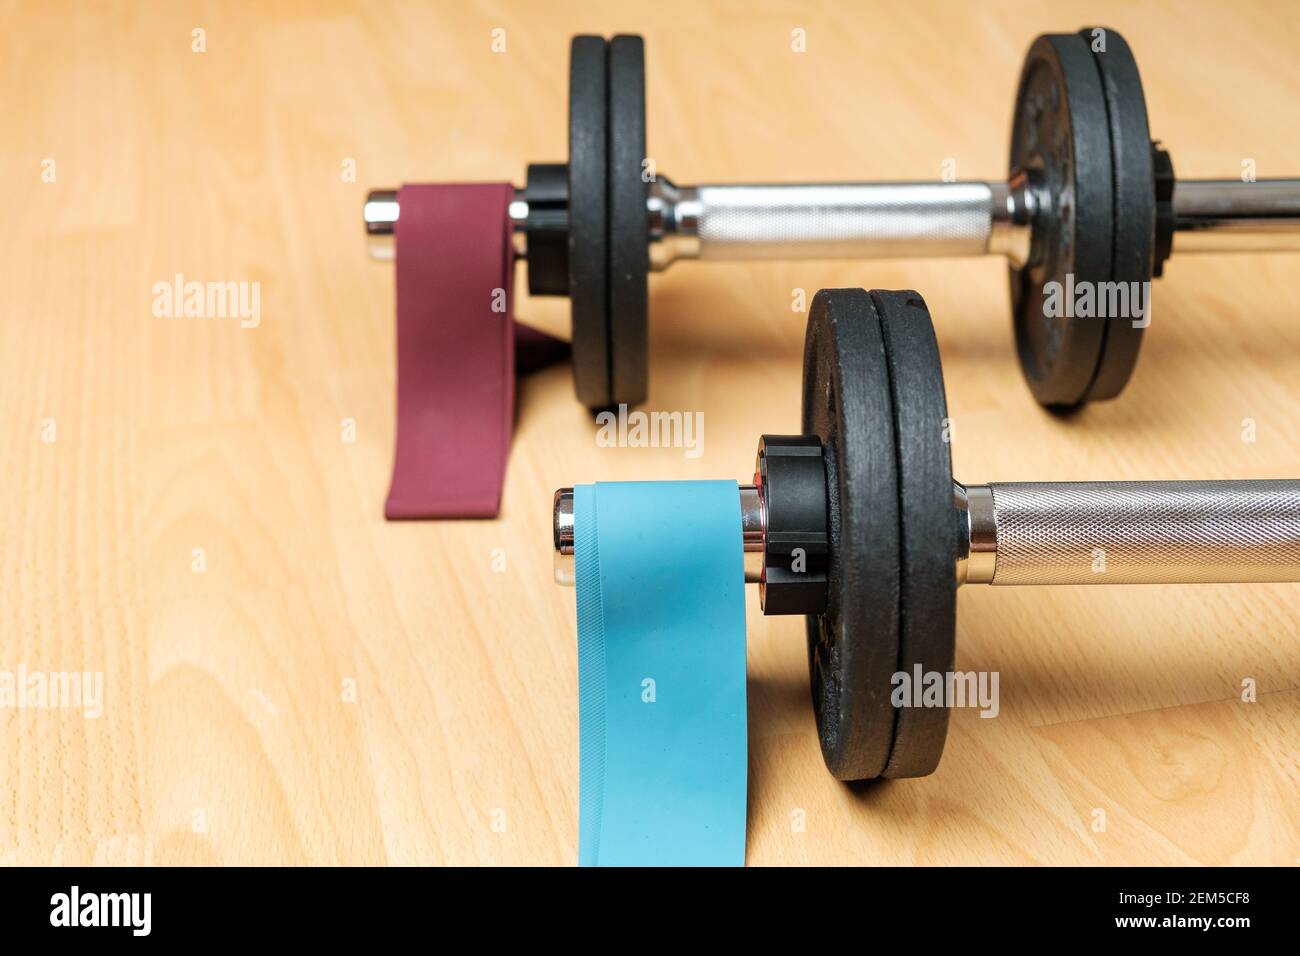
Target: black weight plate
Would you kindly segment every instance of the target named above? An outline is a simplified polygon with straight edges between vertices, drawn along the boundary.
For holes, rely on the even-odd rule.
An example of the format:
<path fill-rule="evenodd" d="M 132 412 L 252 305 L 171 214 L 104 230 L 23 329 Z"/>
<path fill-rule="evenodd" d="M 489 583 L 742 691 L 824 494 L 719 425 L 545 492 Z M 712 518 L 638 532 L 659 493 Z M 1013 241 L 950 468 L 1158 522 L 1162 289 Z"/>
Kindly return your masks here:
<path fill-rule="evenodd" d="M 572 347 L 575 387 L 579 401 L 591 408 L 603 408 L 611 405 L 608 314 L 608 249 L 607 182 L 608 148 L 608 60 L 606 40 L 595 36 L 575 36 L 571 42 L 569 84 L 569 217 L 568 250 L 569 288 L 572 322 Z"/>
<path fill-rule="evenodd" d="M 1138 311 L 1139 305 L 1149 310 L 1149 285 L 1152 275 L 1156 212 L 1155 182 L 1148 118 L 1140 75 L 1130 47 L 1118 32 L 1107 29 L 1084 29 L 1079 32 L 1093 54 L 1105 97 L 1111 145 L 1114 192 L 1114 236 L 1112 254 L 1112 281 L 1120 285 L 1107 294 L 1108 310 L 1118 313 L 1105 318 L 1105 337 L 1096 376 L 1084 400 L 1093 401 L 1115 398 L 1123 389 L 1133 372 L 1149 312 L 1144 316 Z"/>
<path fill-rule="evenodd" d="M 1010 167 L 1027 173 L 1049 206 L 1035 218 L 1033 248 L 1029 263 L 1011 270 L 1011 295 L 1018 355 L 1028 384 L 1037 401 L 1047 406 L 1070 407 L 1083 402 L 1095 378 L 1105 332 L 1104 321 L 1074 315 L 1070 300 L 1075 282 L 1101 283 L 1110 281 L 1113 234 L 1113 182 L 1107 113 L 1098 72 L 1087 44 L 1077 35 L 1040 35 L 1029 48 L 1020 78 L 1012 131 Z M 1056 315 L 1047 315 L 1049 283 L 1055 283 Z"/>
<path fill-rule="evenodd" d="M 807 628 L 813 704 L 824 761 L 835 778 L 850 780 L 877 777 L 884 770 L 892 743 L 895 714 L 890 699 L 892 674 L 897 670 L 899 647 L 899 529 L 892 400 L 881 325 L 868 292 L 858 289 L 822 290 L 813 298 L 805 344 L 803 391 L 803 434 L 818 436 L 823 444 L 827 483 L 830 552 L 826 612 L 808 618 Z"/>
<path fill-rule="evenodd" d="M 900 527 L 900 651 L 897 669 L 913 678 L 918 667 L 923 674 L 951 672 L 954 657 L 957 583 L 955 574 L 958 516 L 954 506 L 952 468 L 946 433 L 948 419 L 939 353 L 930 314 L 921 296 L 914 291 L 870 292 L 880 320 L 890 377 L 897 456 Z M 948 708 L 910 706 L 898 709 L 891 752 L 882 776 L 893 778 L 923 776 L 934 771 L 942 754 L 948 725 Z M 922 690 L 913 680 L 913 693 Z"/>
<path fill-rule="evenodd" d="M 609 44 L 609 149 L 608 190 L 609 212 L 609 337 L 612 403 L 638 404 L 646 400 L 648 361 L 648 243 L 647 184 L 642 175 L 646 156 L 644 43 L 641 36 L 615 36 Z"/>

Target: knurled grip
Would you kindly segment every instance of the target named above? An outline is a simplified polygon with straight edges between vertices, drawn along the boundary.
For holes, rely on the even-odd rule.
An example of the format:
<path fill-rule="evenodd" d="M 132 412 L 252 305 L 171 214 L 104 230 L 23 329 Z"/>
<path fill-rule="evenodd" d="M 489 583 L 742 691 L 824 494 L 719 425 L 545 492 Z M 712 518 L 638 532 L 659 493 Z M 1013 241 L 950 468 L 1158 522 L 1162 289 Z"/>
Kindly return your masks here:
<path fill-rule="evenodd" d="M 695 188 L 699 258 L 710 259 L 862 258 L 983 255 L 988 250 L 996 197 L 988 183 L 965 182 L 961 183 L 904 183 L 789 185 L 706 185 Z"/>
<path fill-rule="evenodd" d="M 1245 480 L 1241 481 L 1005 483 L 991 484 L 996 535 L 996 563 L 992 585 L 1283 582 L 1300 581 L 1300 480 Z"/>

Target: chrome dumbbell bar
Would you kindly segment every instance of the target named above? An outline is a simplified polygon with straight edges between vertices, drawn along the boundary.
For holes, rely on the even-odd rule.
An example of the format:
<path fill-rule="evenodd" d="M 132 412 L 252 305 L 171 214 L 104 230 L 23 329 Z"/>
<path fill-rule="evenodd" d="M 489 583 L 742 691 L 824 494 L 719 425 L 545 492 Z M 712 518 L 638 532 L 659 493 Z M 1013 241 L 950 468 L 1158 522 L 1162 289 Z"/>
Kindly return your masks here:
<path fill-rule="evenodd" d="M 927 182 L 798 184 L 722 184 L 678 187 L 663 176 L 649 185 L 647 196 L 649 259 L 653 271 L 662 271 L 679 259 L 744 260 L 769 259 L 969 257 L 992 253 L 1004 255 L 1016 266 L 1028 260 L 1034 219 L 1049 213 L 1054 198 L 1021 175 L 1004 182 Z M 1251 181 L 1182 179 L 1173 184 L 1174 248 L 1180 252 L 1300 251 L 1300 178 Z M 369 192 L 363 211 L 371 256 L 384 261 L 393 258 L 393 237 L 400 210 L 397 191 L 388 189 Z M 520 252 L 526 255 L 525 228 L 530 207 L 519 188 L 510 209 Z"/>
<path fill-rule="evenodd" d="M 1300 582 L 1300 480 L 1244 480 L 1240 481 L 1001 483 L 968 486 L 954 483 L 955 516 L 960 526 L 955 571 L 957 584 L 1027 585 Z M 764 545 L 768 518 L 760 485 L 739 486 L 746 583 L 761 583 L 765 580 Z M 565 488 L 555 493 L 553 511 L 554 576 L 557 583 L 574 584 L 573 489 Z"/>

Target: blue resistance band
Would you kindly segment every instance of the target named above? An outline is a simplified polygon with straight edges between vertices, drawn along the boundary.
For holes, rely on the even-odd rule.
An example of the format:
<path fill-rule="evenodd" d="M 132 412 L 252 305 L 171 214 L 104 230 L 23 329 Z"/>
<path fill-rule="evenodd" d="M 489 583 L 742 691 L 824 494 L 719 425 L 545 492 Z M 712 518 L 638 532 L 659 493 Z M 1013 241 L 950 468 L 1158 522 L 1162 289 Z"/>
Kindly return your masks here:
<path fill-rule="evenodd" d="M 579 659 L 580 761 L 579 864 L 586 866 L 688 865 L 743 865 L 746 827 L 747 739 L 743 557 L 738 485 L 733 480 L 580 484 L 574 491 L 575 557 Z"/>

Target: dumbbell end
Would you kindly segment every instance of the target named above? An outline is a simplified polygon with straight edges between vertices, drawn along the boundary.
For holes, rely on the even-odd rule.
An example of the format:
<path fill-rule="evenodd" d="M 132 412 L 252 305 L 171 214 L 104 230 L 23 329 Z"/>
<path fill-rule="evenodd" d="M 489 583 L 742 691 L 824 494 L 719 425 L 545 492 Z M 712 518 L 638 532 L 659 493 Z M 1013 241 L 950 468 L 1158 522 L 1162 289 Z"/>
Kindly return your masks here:
<path fill-rule="evenodd" d="M 574 587 L 576 580 L 574 542 L 575 527 L 574 522 L 574 490 L 571 486 L 557 489 L 553 498 L 553 577 L 556 584 Z"/>
<path fill-rule="evenodd" d="M 397 222 L 400 216 L 400 204 L 398 191 L 394 189 L 379 189 L 368 192 L 363 208 L 363 221 L 367 238 L 368 253 L 371 259 L 378 261 L 393 261 L 395 254 L 394 240 Z M 522 236 L 530 226 L 530 200 L 526 191 L 517 189 L 507 209 L 516 238 L 516 254 L 522 257 L 528 253 Z M 553 228 L 554 216 L 539 206 L 534 225 L 536 229 Z M 556 294 L 543 289 L 540 294 Z M 529 289 L 534 294 L 538 294 L 538 289 Z"/>
<path fill-rule="evenodd" d="M 763 579 L 764 548 L 766 540 L 766 512 L 760 488 L 755 484 L 742 484 L 738 486 L 742 529 L 742 546 L 744 557 L 744 579 L 746 584 L 761 583 Z M 571 486 L 557 489 L 553 497 L 553 578 L 556 584 L 564 586 L 576 586 L 574 490 Z"/>
<path fill-rule="evenodd" d="M 391 189 L 371 190 L 367 195 L 363 208 L 363 218 L 367 240 L 367 251 L 370 258 L 376 261 L 391 261 L 394 257 L 394 244 L 393 240 L 396 224 L 400 211 L 397 191 Z"/>

